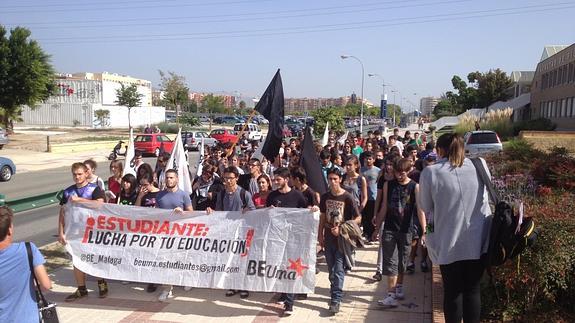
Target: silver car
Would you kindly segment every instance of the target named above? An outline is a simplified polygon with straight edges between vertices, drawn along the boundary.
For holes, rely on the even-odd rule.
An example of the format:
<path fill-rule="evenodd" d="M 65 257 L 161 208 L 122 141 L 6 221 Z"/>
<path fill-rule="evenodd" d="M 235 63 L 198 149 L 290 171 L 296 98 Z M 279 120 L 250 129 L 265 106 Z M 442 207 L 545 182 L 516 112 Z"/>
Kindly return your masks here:
<path fill-rule="evenodd" d="M 475 131 L 467 132 L 464 137 L 465 155 L 470 157 L 474 157 L 488 153 L 499 152 L 503 150 L 503 147 L 500 139 L 496 132 L 488 130 L 481 130 Z"/>
<path fill-rule="evenodd" d="M 7 135 L 5 130 L 2 128 L 0 128 L 0 149 L 2 149 L 4 145 L 8 144 L 9 143 L 9 139 Z"/>
<path fill-rule="evenodd" d="M 214 146 L 218 144 L 218 140 L 209 136 L 209 134 L 203 131 L 189 131 L 181 134 L 182 136 L 185 149 L 190 150 L 199 150 L 203 138 L 204 145 L 210 146 Z"/>

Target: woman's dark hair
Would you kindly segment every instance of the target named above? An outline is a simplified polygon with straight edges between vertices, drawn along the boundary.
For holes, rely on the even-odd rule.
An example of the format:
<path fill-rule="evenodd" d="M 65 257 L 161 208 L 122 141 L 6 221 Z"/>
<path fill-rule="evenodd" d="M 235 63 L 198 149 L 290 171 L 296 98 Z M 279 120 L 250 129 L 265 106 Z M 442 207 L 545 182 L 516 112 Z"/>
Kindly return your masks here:
<path fill-rule="evenodd" d="M 299 181 L 303 183 L 307 183 L 307 175 L 305 170 L 303 167 L 299 166 L 300 167 L 295 167 L 290 170 L 290 173 L 291 177 L 298 179 Z"/>
<path fill-rule="evenodd" d="M 136 190 L 138 186 L 138 182 L 135 176 L 131 174 L 127 174 L 122 177 L 122 182 L 129 182 L 130 184 L 130 192 L 123 192 L 127 195 L 131 194 L 136 191 Z M 122 192 L 123 190 L 123 185 L 122 187 Z"/>
<path fill-rule="evenodd" d="M 464 143 L 463 139 L 459 134 L 453 133 L 447 133 L 442 135 L 438 138 L 436 146 L 442 151 L 441 157 L 447 158 L 453 167 L 462 167 L 465 157 Z"/>
<path fill-rule="evenodd" d="M 259 182 L 261 178 L 265 179 L 268 185 L 268 190 L 271 190 L 272 188 L 271 180 L 270 179 L 268 175 L 264 174 L 260 175 L 257 179 L 257 182 Z"/>

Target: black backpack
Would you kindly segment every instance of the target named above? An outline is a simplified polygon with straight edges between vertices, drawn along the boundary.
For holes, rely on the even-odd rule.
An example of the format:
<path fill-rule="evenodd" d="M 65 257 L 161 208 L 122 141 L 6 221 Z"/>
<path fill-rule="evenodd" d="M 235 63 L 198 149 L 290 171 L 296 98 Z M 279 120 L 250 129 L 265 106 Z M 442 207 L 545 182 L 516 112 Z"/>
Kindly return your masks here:
<path fill-rule="evenodd" d="M 488 252 L 482 256 L 486 268 L 493 266 L 499 266 L 505 263 L 506 260 L 513 259 L 522 253 L 526 247 L 531 246 L 535 241 L 539 232 L 535 227 L 535 223 L 531 217 L 524 217 L 517 231 L 519 217 L 515 215 L 513 206 L 506 201 L 501 199 L 495 190 L 486 172 L 482 161 L 478 158 L 473 158 L 472 161 L 476 169 L 479 178 L 487 188 L 491 200 L 495 206 L 495 211 L 493 215 L 490 231 Z"/>

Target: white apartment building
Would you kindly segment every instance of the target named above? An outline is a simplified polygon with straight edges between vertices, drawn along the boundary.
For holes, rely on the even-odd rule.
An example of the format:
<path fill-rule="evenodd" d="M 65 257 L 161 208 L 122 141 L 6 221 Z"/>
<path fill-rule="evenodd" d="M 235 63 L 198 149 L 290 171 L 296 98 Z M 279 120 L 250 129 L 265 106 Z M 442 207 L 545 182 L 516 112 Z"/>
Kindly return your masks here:
<path fill-rule="evenodd" d="M 430 116 L 432 113 L 435 106 L 439 103 L 440 99 L 440 98 L 433 97 L 429 96 L 431 97 L 422 97 L 420 100 L 420 110 L 423 116 Z"/>

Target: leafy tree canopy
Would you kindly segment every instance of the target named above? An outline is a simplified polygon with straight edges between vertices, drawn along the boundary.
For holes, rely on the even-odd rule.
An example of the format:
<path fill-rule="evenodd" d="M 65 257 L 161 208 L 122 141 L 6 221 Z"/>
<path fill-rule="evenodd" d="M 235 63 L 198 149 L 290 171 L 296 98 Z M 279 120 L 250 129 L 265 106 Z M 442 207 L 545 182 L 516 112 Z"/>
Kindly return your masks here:
<path fill-rule="evenodd" d="M 202 100 L 202 104 L 201 105 L 203 110 L 211 114 L 216 113 L 225 113 L 226 109 L 224 103 L 224 98 L 220 96 L 214 96 L 213 94 L 209 94 L 205 96 L 204 96 Z"/>
<path fill-rule="evenodd" d="M 163 104 L 167 107 L 178 112 L 180 108 L 186 105 L 189 100 L 189 89 L 186 84 L 185 77 L 179 75 L 173 72 L 169 71 L 167 73 L 159 70 L 160 78 L 160 88 L 163 92 Z"/>
<path fill-rule="evenodd" d="M 329 122 L 329 129 L 335 131 L 341 131 L 345 130 L 344 120 L 343 117 L 342 110 L 334 107 L 323 107 L 314 110 L 310 113 L 314 117 L 315 123 L 314 129 L 314 133 L 315 137 L 323 135 L 324 130 L 327 122 Z"/>
<path fill-rule="evenodd" d="M 144 95 L 137 91 L 137 85 L 133 84 L 126 87 L 124 84 L 120 84 L 120 88 L 116 90 L 116 94 L 117 98 L 116 103 L 121 106 L 126 106 L 128 109 L 128 116 L 129 126 L 131 129 L 131 108 L 141 105 L 141 99 Z"/>
<path fill-rule="evenodd" d="M 457 115 L 470 109 L 479 108 L 486 108 L 494 102 L 508 100 L 509 96 L 505 91 L 513 84 L 511 79 L 500 68 L 483 73 L 478 71 L 472 72 L 467 75 L 467 82 L 457 75 L 453 76 L 451 82 L 455 92 L 450 91 L 446 92 L 441 101 L 436 107 L 437 111 L 434 108 L 433 115 L 437 118 L 453 115 Z"/>
<path fill-rule="evenodd" d="M 52 93 L 54 89 L 54 70 L 50 62 L 49 56 L 44 52 L 36 41 L 28 39 L 32 34 L 27 28 L 17 27 L 11 30 L 9 38 L 5 28 L 0 25 L 0 97 L 1 121 L 5 128 L 12 129 L 13 121 L 19 119 L 22 106 L 27 105 L 32 108 L 38 103 L 47 99 Z"/>

